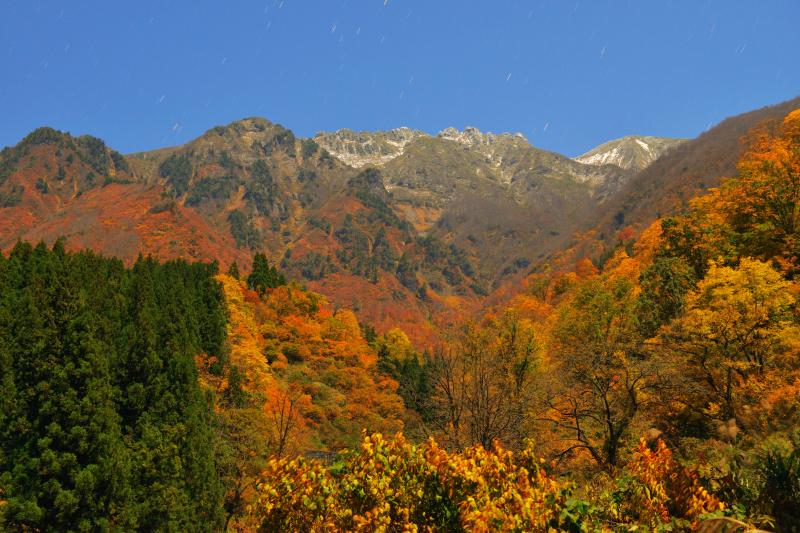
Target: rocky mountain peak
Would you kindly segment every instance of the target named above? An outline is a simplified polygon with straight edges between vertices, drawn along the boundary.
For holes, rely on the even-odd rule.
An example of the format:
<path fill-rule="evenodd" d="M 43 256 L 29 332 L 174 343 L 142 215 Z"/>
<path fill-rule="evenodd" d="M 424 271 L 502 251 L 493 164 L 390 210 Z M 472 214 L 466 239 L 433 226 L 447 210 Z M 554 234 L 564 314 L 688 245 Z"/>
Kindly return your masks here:
<path fill-rule="evenodd" d="M 614 165 L 627 170 L 641 171 L 674 147 L 684 142 L 686 139 L 667 138 L 648 136 L 627 136 L 622 138 L 609 141 L 574 159 L 580 163 L 599 166 L 604 165 Z"/>
<path fill-rule="evenodd" d="M 467 126 L 461 131 L 453 127 L 449 127 L 441 131 L 437 136 L 441 138 L 454 141 L 472 147 L 484 145 L 490 145 L 500 141 L 511 141 L 520 140 L 526 143 L 528 142 L 522 133 L 505 133 L 497 134 L 490 132 L 481 132 L 477 127 Z"/>
<path fill-rule="evenodd" d="M 342 129 L 332 132 L 320 132 L 313 138 L 317 143 L 335 157 L 348 165 L 358 168 L 368 165 L 382 165 L 403 154 L 407 145 L 411 142 L 421 137 L 428 136 L 424 132 L 406 127 L 400 127 L 391 130 L 374 132 L 358 132 L 348 129 Z"/>

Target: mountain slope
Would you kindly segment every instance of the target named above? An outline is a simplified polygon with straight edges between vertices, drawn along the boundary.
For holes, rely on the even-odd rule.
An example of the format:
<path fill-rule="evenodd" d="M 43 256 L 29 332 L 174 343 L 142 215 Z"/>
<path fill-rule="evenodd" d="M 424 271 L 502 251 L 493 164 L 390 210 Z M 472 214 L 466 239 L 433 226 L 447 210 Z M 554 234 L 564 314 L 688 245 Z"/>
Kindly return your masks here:
<path fill-rule="evenodd" d="M 232 238 L 216 232 L 195 212 L 173 201 L 161 185 L 144 183 L 131 167 L 130 161 L 108 147 L 100 140 L 89 136 L 75 137 L 47 128 L 39 128 L 14 147 L 4 149 L 0 155 L 0 197 L 3 207 L 0 211 L 0 249 L 8 249 L 19 239 L 51 242 L 63 235 L 72 249 L 86 247 L 119 257 L 130 263 L 141 253 L 154 255 L 162 259 L 180 257 L 227 262 L 246 259 L 246 254 L 239 253 Z"/>
<path fill-rule="evenodd" d="M 254 117 L 216 128 L 182 147 L 134 155 L 130 161 L 143 181 L 169 189 L 179 205 L 193 207 L 216 232 L 233 234 L 240 248 L 263 250 L 293 276 L 307 281 L 313 288 L 329 295 L 335 303 L 352 307 L 378 328 L 394 322 L 413 329 L 419 337 L 428 337 L 426 315 L 443 321 L 463 310 L 477 308 L 482 297 L 505 278 L 562 246 L 592 206 L 600 201 L 628 175 L 616 167 L 596 168 L 530 146 L 522 136 L 485 134 L 474 129 L 446 131 L 436 137 L 406 129 L 370 134 L 344 130 L 310 139 L 296 139 L 288 129 Z M 378 169 L 359 170 L 347 163 L 365 166 L 372 161 Z"/>
<path fill-rule="evenodd" d="M 345 146 L 352 153 L 369 154 L 390 136 L 404 131 L 403 144 L 370 160 L 380 169 L 391 198 L 391 207 L 419 233 L 434 238 L 463 251 L 477 269 L 480 291 L 490 290 L 505 278 L 562 246 L 596 204 L 601 203 L 624 183 L 631 173 L 617 167 L 585 165 L 558 154 L 534 148 L 521 134 L 492 134 L 468 127 L 461 131 L 449 127 L 435 136 L 406 129 L 354 135 L 345 131 L 317 135 L 316 140 L 339 155 Z M 341 160 L 350 161 L 352 156 L 347 155 Z"/>
<path fill-rule="evenodd" d="M 486 154 L 452 140 L 431 137 L 417 140 L 406 148 L 405 153 L 385 165 L 382 169 L 388 187 L 392 193 L 394 206 L 421 232 L 467 251 L 488 287 L 515 269 L 524 268 L 545 250 L 557 245 L 561 238 L 572 233 L 574 221 L 581 218 L 593 201 L 591 188 L 561 169 L 557 164 L 569 160 L 553 154 L 510 146 L 493 146 L 494 160 Z M 493 254 L 484 253 L 492 248 Z"/>
<path fill-rule="evenodd" d="M 417 341 L 433 339 L 432 317 L 446 321 L 452 310 L 476 307 L 482 289 L 473 266 L 463 252 L 441 241 L 420 235 L 394 208 L 392 194 L 387 190 L 382 173 L 374 169 L 359 170 L 342 163 L 311 139 L 298 139 L 287 129 L 263 119 L 251 118 L 209 130 L 205 135 L 181 147 L 133 155 L 131 162 L 143 181 L 164 187 L 179 206 L 193 208 L 216 233 L 232 235 L 238 248 L 248 254 L 261 250 L 292 277 L 306 281 L 310 287 L 328 295 L 335 304 L 356 308 L 361 318 L 382 330 L 396 324 L 411 331 Z"/>

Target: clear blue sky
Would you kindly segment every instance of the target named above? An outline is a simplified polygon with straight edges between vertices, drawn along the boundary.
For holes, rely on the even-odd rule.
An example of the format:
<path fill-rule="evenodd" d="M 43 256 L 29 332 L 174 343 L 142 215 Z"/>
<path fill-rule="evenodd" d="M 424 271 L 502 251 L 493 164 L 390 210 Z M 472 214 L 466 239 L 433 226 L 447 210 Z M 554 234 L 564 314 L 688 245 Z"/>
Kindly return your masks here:
<path fill-rule="evenodd" d="M 630 134 L 694 136 L 727 116 L 800 95 L 800 1 L 602 0 L 559 1 L 379 0 L 146 1 L 72 1 L 4 0 L 0 6 L 0 145 L 14 144 L 36 126 L 49 125 L 75 134 L 92 133 L 124 153 L 183 143 L 215 125 L 247 116 L 262 116 L 285 125 L 301 136 L 344 127 L 367 131 L 405 125 L 434 133 L 448 126 L 474 125 L 484 130 L 522 132 L 534 145 L 574 156 L 608 139 Z"/>

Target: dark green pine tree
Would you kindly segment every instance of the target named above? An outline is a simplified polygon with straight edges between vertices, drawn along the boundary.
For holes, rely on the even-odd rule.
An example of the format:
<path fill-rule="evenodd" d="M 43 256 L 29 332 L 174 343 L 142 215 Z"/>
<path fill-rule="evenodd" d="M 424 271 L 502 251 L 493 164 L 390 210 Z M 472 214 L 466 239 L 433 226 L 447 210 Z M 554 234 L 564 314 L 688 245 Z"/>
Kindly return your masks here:
<path fill-rule="evenodd" d="M 193 301 L 185 284 L 188 273 L 184 263 L 169 263 L 160 268 L 152 259 L 138 261 L 133 270 L 130 338 L 127 369 L 129 374 L 123 381 L 128 383 L 126 419 L 131 434 L 135 460 L 137 465 L 135 481 L 140 529 L 187 531 L 214 529 L 221 520 L 222 489 L 215 473 L 212 411 L 208 402 L 199 389 L 194 358 L 202 342 L 193 308 Z"/>
<path fill-rule="evenodd" d="M 182 433 L 177 434 L 174 443 L 178 450 L 182 468 L 181 477 L 184 484 L 179 487 L 189 498 L 186 512 L 189 522 L 180 526 L 181 531 L 198 524 L 218 524 L 221 518 L 223 489 L 217 476 L 215 464 L 212 401 L 198 388 L 198 374 L 194 356 L 215 341 L 212 353 L 216 353 L 223 338 L 218 334 L 214 340 L 205 339 L 199 324 L 205 321 L 198 317 L 198 311 L 203 311 L 203 306 L 195 304 L 209 286 L 193 286 L 198 275 L 211 282 L 221 296 L 220 290 L 212 277 L 217 271 L 216 266 L 188 265 L 184 262 L 166 264 L 161 276 L 156 277 L 156 293 L 162 297 L 158 307 L 161 311 L 162 341 L 169 357 L 165 362 L 168 379 L 167 387 L 162 393 L 161 405 L 155 407 L 162 417 L 167 417 L 165 410 L 177 414 L 176 427 L 181 427 Z M 224 320 L 219 323 L 219 331 L 224 332 Z M 217 299 L 215 303 L 221 305 L 223 300 Z"/>
<path fill-rule="evenodd" d="M 227 335 L 226 326 L 228 319 L 227 306 L 224 297 L 222 285 L 203 264 L 192 265 L 188 277 L 192 282 L 191 295 L 195 298 L 192 307 L 196 310 L 200 340 L 200 352 L 209 355 L 215 355 L 215 363 L 208 369 L 216 375 L 222 375 L 224 368 L 228 365 L 229 347 L 226 342 Z"/>
<path fill-rule="evenodd" d="M 230 265 L 229 269 L 227 274 L 232 277 L 236 279 L 240 279 L 240 274 L 237 262 L 233 261 Z"/>
<path fill-rule="evenodd" d="M 193 306 L 198 312 L 198 326 L 200 337 L 200 348 L 204 353 L 221 355 L 225 352 L 226 326 L 228 319 L 227 308 L 221 283 L 215 279 L 211 272 L 207 271 L 204 264 L 192 265 L 192 273 L 191 278 L 195 284 L 191 293 L 195 295 L 196 300 Z"/>
<path fill-rule="evenodd" d="M 251 272 L 247 279 L 248 287 L 263 295 L 267 289 L 274 288 L 286 284 L 285 277 L 274 267 L 270 265 L 266 257 L 263 253 L 256 253 L 254 257 Z"/>

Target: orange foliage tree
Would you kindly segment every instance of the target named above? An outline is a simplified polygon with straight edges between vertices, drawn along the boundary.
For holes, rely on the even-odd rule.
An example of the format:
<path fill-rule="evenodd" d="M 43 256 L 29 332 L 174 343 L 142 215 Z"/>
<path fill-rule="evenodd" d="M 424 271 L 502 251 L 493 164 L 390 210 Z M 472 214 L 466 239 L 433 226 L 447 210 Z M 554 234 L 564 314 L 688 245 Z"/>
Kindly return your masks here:
<path fill-rule="evenodd" d="M 779 259 L 788 270 L 797 271 L 800 254 L 800 109 L 788 114 L 775 132 L 761 131 L 752 136 L 750 149 L 740 161 L 738 177 L 725 183 L 721 189 L 720 209 L 735 232 L 741 236 L 741 245 L 751 256 Z"/>
<path fill-rule="evenodd" d="M 687 519 L 690 523 L 684 524 L 694 531 L 703 515 L 724 510 L 725 506 L 722 502 L 703 487 L 696 471 L 679 465 L 674 459 L 672 453 L 663 441 L 659 439 L 652 448 L 642 438 L 635 448 L 630 460 L 616 480 L 616 488 L 612 497 L 616 504 L 611 507 L 610 514 L 612 518 L 629 524 L 634 523 L 653 527 L 670 522 L 675 519 Z"/>
<path fill-rule="evenodd" d="M 670 324 L 662 336 L 663 343 L 685 369 L 684 375 L 692 385 L 685 391 L 696 391 L 695 403 L 702 405 L 707 416 L 720 421 L 736 420 L 741 424 L 742 407 L 757 404 L 770 388 L 792 381 L 799 367 L 800 331 L 793 321 L 791 312 L 796 303 L 795 288 L 767 263 L 744 257 L 737 268 L 732 268 L 712 263 L 706 276 L 686 298 L 686 312 Z"/>

